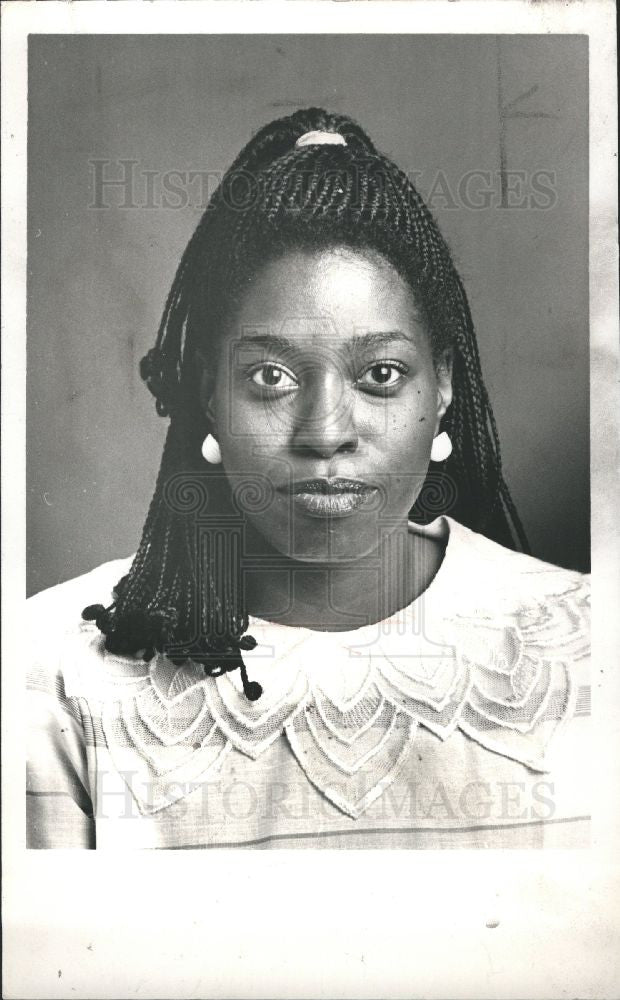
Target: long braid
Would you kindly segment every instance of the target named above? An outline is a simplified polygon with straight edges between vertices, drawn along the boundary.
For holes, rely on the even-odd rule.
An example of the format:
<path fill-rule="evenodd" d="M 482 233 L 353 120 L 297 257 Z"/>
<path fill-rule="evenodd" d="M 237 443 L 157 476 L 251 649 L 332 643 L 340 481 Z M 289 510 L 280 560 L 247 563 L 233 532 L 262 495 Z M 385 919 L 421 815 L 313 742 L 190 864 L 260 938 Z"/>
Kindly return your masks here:
<path fill-rule="evenodd" d="M 207 479 L 210 515 L 234 510 L 224 483 L 201 458 L 200 447 L 209 427 L 198 401 L 196 349 L 214 359 L 218 326 L 229 316 L 246 282 L 266 260 L 292 249 L 342 245 L 380 252 L 410 285 L 429 328 L 436 359 L 447 348 L 453 349 L 453 402 L 441 423 L 453 439 L 453 453 L 440 469 L 440 477 L 454 488 L 446 490 L 446 509 L 465 524 L 506 545 L 528 548 L 525 535 L 503 475 L 497 428 L 482 377 L 480 359 L 467 298 L 449 252 L 432 215 L 405 173 L 380 153 L 355 120 L 317 108 L 308 108 L 263 126 L 239 154 L 212 197 L 179 263 L 164 309 L 154 348 L 141 360 L 140 373 L 156 400 L 157 413 L 171 418 L 158 477 L 139 546 L 128 574 L 117 583 L 111 607 L 96 605 L 84 609 L 83 617 L 97 621 L 109 650 L 151 656 L 163 650 L 177 663 L 189 658 L 203 663 L 207 673 L 215 675 L 239 667 L 246 694 L 252 699 L 260 696 L 260 686 L 249 681 L 240 652 L 254 647 L 243 598 L 240 535 L 213 532 L 204 560 L 196 535 L 196 517 L 170 506 L 166 490 L 176 474 L 186 474 L 188 482 Z M 347 143 L 295 147 L 298 137 L 315 130 L 338 133 Z M 425 521 L 424 486 L 410 516 Z"/>

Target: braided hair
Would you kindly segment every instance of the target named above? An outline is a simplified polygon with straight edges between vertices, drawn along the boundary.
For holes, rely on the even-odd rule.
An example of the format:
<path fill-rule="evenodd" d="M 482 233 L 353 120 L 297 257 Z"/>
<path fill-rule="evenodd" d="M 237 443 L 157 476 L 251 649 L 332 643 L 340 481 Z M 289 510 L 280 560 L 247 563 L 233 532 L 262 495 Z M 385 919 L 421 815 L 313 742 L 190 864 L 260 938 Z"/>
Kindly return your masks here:
<path fill-rule="evenodd" d="M 455 518 L 503 545 L 528 551 L 527 541 L 502 473 L 498 433 L 483 379 L 472 319 L 465 291 L 435 220 L 405 173 L 378 151 L 363 129 L 349 117 L 309 107 L 262 126 L 239 154 L 214 193 L 180 261 L 165 307 L 154 347 L 141 361 L 140 374 L 155 397 L 158 415 L 171 417 L 160 469 L 139 546 L 129 572 L 115 585 L 112 605 L 85 607 L 82 616 L 97 623 L 109 652 L 141 654 L 146 661 L 162 650 L 175 662 L 200 661 L 211 676 L 239 667 L 246 696 L 253 700 L 261 695 L 260 685 L 249 681 L 241 653 L 254 647 L 240 583 L 240 539 L 233 529 L 225 541 L 208 546 L 208 556 L 198 555 L 194 515 L 170 502 L 168 486 L 181 473 L 207 482 L 209 510 L 234 525 L 234 507 L 222 473 L 202 460 L 201 446 L 210 424 L 199 402 L 199 356 L 215 365 L 218 335 L 251 277 L 267 261 L 294 249 L 323 249 L 339 245 L 382 254 L 409 285 L 430 331 L 434 358 L 450 347 L 453 358 L 453 401 L 441 423 L 453 442 L 452 455 L 436 469 L 453 488 L 439 492 Z M 312 131 L 334 133 L 345 142 L 296 144 L 298 138 Z M 429 507 L 423 505 L 424 487 L 409 516 L 416 521 L 428 520 Z"/>

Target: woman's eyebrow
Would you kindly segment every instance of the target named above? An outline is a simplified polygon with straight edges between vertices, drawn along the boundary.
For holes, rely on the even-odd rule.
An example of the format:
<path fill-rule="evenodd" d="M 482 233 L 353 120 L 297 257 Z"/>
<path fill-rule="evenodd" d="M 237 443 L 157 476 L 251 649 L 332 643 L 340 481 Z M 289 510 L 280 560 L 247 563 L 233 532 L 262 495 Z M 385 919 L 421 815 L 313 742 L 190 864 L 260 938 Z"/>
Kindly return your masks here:
<path fill-rule="evenodd" d="M 406 334 L 402 331 L 397 329 L 392 331 L 380 332 L 371 332 L 360 335 L 354 335 L 348 343 L 355 348 L 360 348 L 364 349 L 369 348 L 380 347 L 390 342 L 399 341 L 414 346 L 414 339 Z"/>
<path fill-rule="evenodd" d="M 291 341 L 285 337 L 267 334 L 251 334 L 249 335 L 243 334 L 238 343 L 244 345 L 249 343 L 281 350 L 290 350 L 294 349 L 296 345 Z"/>
<path fill-rule="evenodd" d="M 355 334 L 345 342 L 345 346 L 357 349 L 365 349 L 379 347 L 391 342 L 398 341 L 406 343 L 411 346 L 416 346 L 413 338 L 407 335 L 402 331 L 397 329 L 384 332 L 369 332 L 362 334 Z M 250 343 L 278 349 L 292 351 L 298 348 L 299 344 L 285 337 L 275 335 L 258 333 L 258 334 L 243 335 L 240 342 L 244 344 Z"/>

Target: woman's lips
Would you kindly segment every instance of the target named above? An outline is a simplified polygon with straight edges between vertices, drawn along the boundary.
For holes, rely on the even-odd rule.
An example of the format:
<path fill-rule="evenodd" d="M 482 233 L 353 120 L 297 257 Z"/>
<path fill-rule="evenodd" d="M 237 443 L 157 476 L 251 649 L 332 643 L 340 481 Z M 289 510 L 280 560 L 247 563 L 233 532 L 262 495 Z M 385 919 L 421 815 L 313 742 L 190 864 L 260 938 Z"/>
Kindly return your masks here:
<path fill-rule="evenodd" d="M 370 492 L 364 491 L 358 492 L 345 492 L 330 494 L 308 493 L 301 493 L 293 494 L 293 499 L 296 505 L 303 508 L 309 514 L 321 516 L 341 516 L 349 514 L 356 510 L 367 501 Z"/>
<path fill-rule="evenodd" d="M 366 503 L 377 492 L 377 488 L 359 480 L 335 478 L 331 479 L 313 479 L 294 482 L 289 486 L 280 488 L 282 492 L 289 494 L 297 507 L 312 515 L 322 517 L 341 517 L 352 513 Z"/>

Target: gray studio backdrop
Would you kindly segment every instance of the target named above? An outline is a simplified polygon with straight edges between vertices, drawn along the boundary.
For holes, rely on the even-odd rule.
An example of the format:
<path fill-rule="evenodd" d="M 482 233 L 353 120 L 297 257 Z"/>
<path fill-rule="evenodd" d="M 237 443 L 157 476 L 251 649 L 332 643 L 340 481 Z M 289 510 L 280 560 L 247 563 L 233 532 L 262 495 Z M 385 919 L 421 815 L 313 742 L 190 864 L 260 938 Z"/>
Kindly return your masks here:
<path fill-rule="evenodd" d="M 180 255 L 199 218 L 205 192 L 259 125 L 301 106 L 319 105 L 356 116 L 380 147 L 410 173 L 432 207 L 451 246 L 469 294 L 487 382 L 500 430 L 506 475 L 537 556 L 568 567 L 589 568 L 587 38 L 575 36 L 98 36 L 29 36 L 28 473 L 28 589 L 31 594 L 136 550 L 158 468 L 167 422 L 156 417 L 153 402 L 138 375 L 139 359 L 153 343 L 162 307 Z"/>

